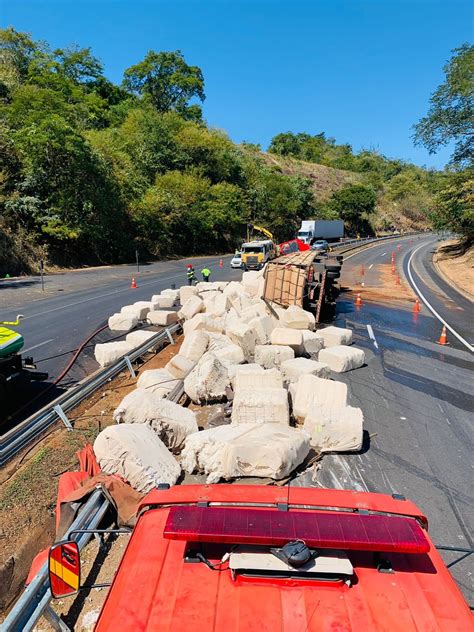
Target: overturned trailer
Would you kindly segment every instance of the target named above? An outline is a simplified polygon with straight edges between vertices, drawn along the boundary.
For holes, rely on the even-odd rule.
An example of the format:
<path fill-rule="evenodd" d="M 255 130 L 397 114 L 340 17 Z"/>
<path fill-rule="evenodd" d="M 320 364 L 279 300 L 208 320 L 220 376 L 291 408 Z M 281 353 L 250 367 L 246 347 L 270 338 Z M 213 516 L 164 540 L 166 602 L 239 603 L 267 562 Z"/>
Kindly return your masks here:
<path fill-rule="evenodd" d="M 330 254 L 322 255 L 312 251 L 291 253 L 281 256 L 267 264 L 265 272 L 264 300 L 285 307 L 295 305 L 314 313 L 316 321 L 330 320 L 334 316 L 336 304 L 335 302 L 339 291 L 337 280 L 340 276 L 343 256 Z"/>

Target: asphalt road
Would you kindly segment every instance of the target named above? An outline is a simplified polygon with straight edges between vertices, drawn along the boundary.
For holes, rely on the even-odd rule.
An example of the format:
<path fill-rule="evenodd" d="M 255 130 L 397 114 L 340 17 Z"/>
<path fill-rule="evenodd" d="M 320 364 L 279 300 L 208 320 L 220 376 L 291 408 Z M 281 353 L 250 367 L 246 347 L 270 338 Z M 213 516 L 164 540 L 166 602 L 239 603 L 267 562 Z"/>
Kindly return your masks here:
<path fill-rule="evenodd" d="M 194 266 L 198 277 L 203 266 L 207 265 L 211 271 L 211 280 L 229 280 L 241 278 L 241 271 L 230 269 L 230 256 L 222 257 L 223 265 L 220 269 L 220 258 L 209 257 L 159 262 L 141 266 L 138 273 L 136 266 L 117 266 L 82 270 L 45 276 L 44 292 L 42 290 L 40 276 L 0 281 L 0 320 L 13 320 L 19 312 L 25 316 L 17 330 L 25 337 L 24 355 L 31 355 L 36 363 L 38 370 L 48 372 L 51 379 L 43 383 L 33 383 L 18 393 L 13 403 L 13 409 L 24 405 L 32 398 L 41 393 L 48 384 L 63 371 L 77 348 L 87 337 L 107 322 L 109 316 L 126 305 L 141 300 L 149 300 L 151 296 L 174 285 L 178 288 L 186 283 L 186 265 L 191 262 Z M 95 343 L 111 339 L 111 334 L 107 329 L 91 341 L 60 385 L 64 389 L 79 381 L 98 368 L 93 353 Z M 62 389 L 56 388 L 47 392 L 50 399 L 60 393 Z M 136 278 L 137 288 L 131 289 L 131 279 Z M 45 403 L 43 398 L 36 402 L 36 408 Z"/>
<path fill-rule="evenodd" d="M 401 249 L 399 254 L 395 245 L 381 244 L 348 257 L 344 263 L 341 284 L 349 287 L 357 276 L 365 282 L 361 291 L 363 302 L 361 309 L 355 309 L 353 292 L 342 293 L 339 302 L 337 324 L 354 329 L 354 343 L 366 351 L 366 367 L 338 376 L 349 385 L 351 405 L 363 408 L 366 437 L 363 454 L 328 455 L 323 461 L 320 481 L 324 486 L 402 494 L 414 501 L 429 518 L 431 536 L 436 544 L 472 549 L 474 518 L 473 472 L 473 353 L 448 331 L 449 346 L 443 347 L 437 344 L 443 324 L 422 303 L 420 315 L 413 314 L 413 302 L 390 300 L 397 295 L 397 286 L 387 288 L 387 300 L 379 301 L 369 299 L 371 288 L 383 285 L 382 267 L 390 266 L 392 248 L 396 251 L 396 268 L 405 284 L 409 285 L 408 264 L 409 260 L 412 278 L 442 318 L 454 328 L 470 345 L 473 341 L 473 305 L 438 276 L 431 262 L 437 238 L 425 237 L 400 241 Z M 450 569 L 470 604 L 474 605 L 474 556 L 443 552 L 447 564 L 454 564 Z"/>

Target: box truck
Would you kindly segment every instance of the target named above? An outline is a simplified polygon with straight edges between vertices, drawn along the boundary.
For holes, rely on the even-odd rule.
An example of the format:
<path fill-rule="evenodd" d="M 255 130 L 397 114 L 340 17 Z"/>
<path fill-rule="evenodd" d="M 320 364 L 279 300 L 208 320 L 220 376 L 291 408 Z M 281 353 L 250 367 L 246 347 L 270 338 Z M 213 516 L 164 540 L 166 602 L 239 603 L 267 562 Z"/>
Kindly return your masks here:
<path fill-rule="evenodd" d="M 324 239 L 328 241 L 336 241 L 344 236 L 344 222 L 341 220 L 306 220 L 302 222 L 299 232 L 298 231 L 297 238 L 307 244 L 311 244 L 318 239 Z"/>

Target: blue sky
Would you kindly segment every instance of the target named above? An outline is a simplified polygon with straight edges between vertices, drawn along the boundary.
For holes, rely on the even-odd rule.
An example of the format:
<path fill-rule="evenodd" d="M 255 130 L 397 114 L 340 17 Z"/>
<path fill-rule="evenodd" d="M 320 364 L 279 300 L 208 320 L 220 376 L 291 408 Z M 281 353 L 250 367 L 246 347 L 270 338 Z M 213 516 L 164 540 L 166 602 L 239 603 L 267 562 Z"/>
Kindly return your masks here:
<path fill-rule="evenodd" d="M 139 0 L 0 0 L 0 23 L 48 41 L 54 48 L 74 44 L 91 47 L 104 64 L 107 77 L 120 83 L 124 69 L 142 59 L 148 50 L 182 50 L 187 62 L 202 67 L 206 84 L 205 117 L 210 125 L 226 130 L 235 142 L 245 140 L 267 146 L 272 136 L 282 131 L 326 132 L 340 143 L 349 142 L 355 150 L 366 148 L 376 149 L 390 157 L 398 157 L 423 165 L 441 167 L 449 160 L 449 147 L 431 157 L 425 150 L 414 148 L 411 138 L 411 126 L 427 112 L 429 96 L 443 79 L 442 67 L 450 55 L 450 50 L 472 39 L 472 4 L 467 0 L 316 0 L 310 1 L 248 0 L 189 0 L 185 1 Z"/>

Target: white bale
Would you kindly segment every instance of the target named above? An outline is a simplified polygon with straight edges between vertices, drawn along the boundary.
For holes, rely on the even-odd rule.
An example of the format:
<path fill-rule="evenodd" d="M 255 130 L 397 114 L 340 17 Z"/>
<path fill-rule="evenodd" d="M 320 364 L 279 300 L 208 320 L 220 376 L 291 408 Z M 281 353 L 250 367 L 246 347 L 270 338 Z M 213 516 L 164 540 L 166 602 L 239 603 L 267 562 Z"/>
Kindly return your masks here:
<path fill-rule="evenodd" d="M 265 278 L 261 277 L 259 280 L 257 287 L 256 294 L 257 298 L 263 298 L 264 294 L 265 286 Z"/>
<path fill-rule="evenodd" d="M 200 297 L 196 296 L 192 296 L 187 299 L 178 312 L 178 317 L 181 319 L 189 320 L 193 318 L 197 314 L 203 312 L 205 308 L 204 303 Z"/>
<path fill-rule="evenodd" d="M 241 323 L 241 321 L 237 312 L 233 307 L 230 307 L 226 313 L 222 316 L 223 330 L 224 332 L 228 328 Z"/>
<path fill-rule="evenodd" d="M 148 313 L 147 319 L 150 323 L 154 325 L 167 326 L 176 323 L 178 319 L 177 313 L 175 311 L 157 310 Z"/>
<path fill-rule="evenodd" d="M 323 338 L 324 342 L 324 347 L 327 348 L 342 345 L 348 345 L 352 344 L 352 330 L 346 328 L 342 328 L 333 326 L 329 326 L 322 329 L 318 330 L 318 334 Z"/>
<path fill-rule="evenodd" d="M 214 317 L 201 313 L 199 313 L 189 320 L 184 322 L 183 329 L 184 334 L 187 335 L 192 331 L 197 330 L 203 330 L 209 332 L 222 333 L 224 325 L 223 319 Z"/>
<path fill-rule="evenodd" d="M 148 424 L 158 435 L 168 448 L 174 452 L 179 451 L 188 435 L 198 431 L 196 416 L 194 412 L 169 400 L 163 399 L 158 395 L 145 389 L 138 388 L 126 395 L 115 410 L 113 416 L 114 420 L 118 423 L 139 423 Z"/>
<path fill-rule="evenodd" d="M 112 364 L 119 359 L 130 352 L 133 348 L 133 345 L 125 341 L 114 342 L 95 344 L 94 353 L 96 360 L 101 367 L 106 367 Z"/>
<path fill-rule="evenodd" d="M 231 344 L 221 348 L 214 351 L 213 352 L 216 358 L 218 358 L 221 363 L 226 366 L 234 365 L 243 363 L 245 360 L 243 351 L 241 347 L 235 344 L 231 343 Z"/>
<path fill-rule="evenodd" d="M 260 280 L 258 276 L 256 271 L 249 271 L 243 272 L 242 279 L 242 284 L 246 293 L 250 296 L 257 297 L 260 283 Z"/>
<path fill-rule="evenodd" d="M 228 346 L 234 344 L 229 337 L 224 334 L 215 332 L 208 332 L 208 351 L 213 352 L 217 350 Z"/>
<path fill-rule="evenodd" d="M 181 286 L 179 290 L 179 300 L 182 306 L 191 296 L 194 296 L 198 294 L 198 289 L 194 286 Z"/>
<path fill-rule="evenodd" d="M 314 332 L 306 330 L 302 332 L 303 338 L 303 351 L 310 356 L 311 359 L 317 360 L 319 352 L 324 346 L 324 339 L 320 336 L 319 332 Z"/>
<path fill-rule="evenodd" d="M 276 368 L 265 370 L 258 365 L 246 365 L 249 366 L 258 366 L 258 370 L 246 370 L 236 372 L 234 381 L 235 385 L 235 391 L 246 390 L 252 390 L 256 391 L 260 390 L 279 389 L 283 389 L 283 378 L 281 372 Z M 241 368 L 245 369 L 245 365 Z"/>
<path fill-rule="evenodd" d="M 218 296 L 222 295 L 222 292 L 215 290 L 210 290 L 208 291 L 200 291 L 198 295 L 205 303 L 212 303 Z"/>
<path fill-rule="evenodd" d="M 255 333 L 256 339 L 256 343 L 259 345 L 266 345 L 270 343 L 271 333 L 275 327 L 274 321 L 271 316 L 267 315 L 251 319 L 248 323 L 249 327 L 251 327 Z"/>
<path fill-rule="evenodd" d="M 266 316 L 270 316 L 266 306 L 264 302 L 259 300 L 259 301 L 250 306 L 246 308 L 240 313 L 240 317 L 242 321 L 248 323 L 253 319 L 259 317 Z"/>
<path fill-rule="evenodd" d="M 210 300 L 206 299 L 205 302 L 205 309 L 206 313 L 211 313 L 211 314 L 219 317 L 224 315 L 231 307 L 230 299 L 225 295 L 223 293 L 219 292 L 217 296 Z"/>
<path fill-rule="evenodd" d="M 137 330 L 128 334 L 125 339 L 127 343 L 128 343 L 134 348 L 141 346 L 143 344 L 156 335 L 156 332 L 153 332 L 141 330 Z"/>
<path fill-rule="evenodd" d="M 241 347 L 243 351 L 245 359 L 248 362 L 252 361 L 254 357 L 256 341 L 256 336 L 254 330 L 246 324 L 243 323 L 230 326 L 226 331 L 226 334 L 233 342 Z"/>
<path fill-rule="evenodd" d="M 291 347 L 297 355 L 301 353 L 303 348 L 303 338 L 300 330 L 280 327 L 275 327 L 271 333 L 271 345 L 282 345 Z"/>
<path fill-rule="evenodd" d="M 107 427 L 99 434 L 94 443 L 94 452 L 102 471 L 107 474 L 114 474 L 124 478 L 137 492 L 146 493 L 161 483 L 175 484 L 181 472 L 181 467 L 157 435 L 148 425 L 140 424 L 123 424 Z"/>
<path fill-rule="evenodd" d="M 329 349 L 322 349 L 319 353 L 319 360 L 327 364 L 332 371 L 340 373 L 362 367 L 365 362 L 365 354 L 363 350 L 358 348 L 345 346 L 341 345 L 328 348 Z"/>
<path fill-rule="evenodd" d="M 172 289 L 164 289 L 161 293 L 160 292 L 161 296 L 165 296 L 173 298 L 174 303 L 178 302 L 180 298 L 180 290 Z"/>
<path fill-rule="evenodd" d="M 178 379 L 183 379 L 189 374 L 196 364 L 196 362 L 192 361 L 180 354 L 178 354 L 170 359 L 165 368 L 171 375 Z"/>
<path fill-rule="evenodd" d="M 222 287 L 222 282 L 199 282 L 195 285 L 199 292 L 220 291 L 221 291 Z"/>
<path fill-rule="evenodd" d="M 321 452 L 333 452 L 360 451 L 363 441 L 363 415 L 361 409 L 348 406 L 335 409 L 328 409 L 323 406 L 316 406 L 311 409 L 306 417 L 303 427 L 304 431 L 310 436 L 311 445 Z"/>
<path fill-rule="evenodd" d="M 138 317 L 132 314 L 118 313 L 114 313 L 108 320 L 108 325 L 110 330 L 115 331 L 129 331 L 137 326 L 139 320 Z"/>
<path fill-rule="evenodd" d="M 263 367 L 267 369 L 276 368 L 280 367 L 281 363 L 287 360 L 294 358 L 295 354 L 292 348 L 288 346 L 278 345 L 256 345 L 255 350 L 255 362 Z"/>
<path fill-rule="evenodd" d="M 289 413 L 288 396 L 287 391 L 283 388 L 269 388 L 247 389 L 241 388 L 237 385 L 235 396 L 233 401 L 232 412 L 232 424 L 236 425 L 241 424 L 261 424 L 274 423 L 289 426 Z M 237 380 L 241 377 L 249 377 L 249 373 L 242 376 L 238 375 Z"/>
<path fill-rule="evenodd" d="M 231 300 L 232 306 L 237 312 L 240 316 L 244 310 L 248 309 L 254 305 L 255 300 L 250 297 L 245 293 L 240 294 L 231 296 Z"/>
<path fill-rule="evenodd" d="M 151 312 L 160 309 L 169 309 L 174 306 L 176 302 L 172 296 L 153 295 L 151 300 L 152 308 Z"/>
<path fill-rule="evenodd" d="M 258 379 L 256 375 L 257 374 L 261 375 L 264 371 L 263 367 L 254 363 L 249 364 L 232 364 L 227 367 L 230 383 L 234 391 L 236 387 L 236 375 L 243 373 L 251 373 L 255 382 Z"/>
<path fill-rule="evenodd" d="M 310 449 L 309 438 L 307 434 L 280 424 L 265 424 L 259 425 L 243 424 L 241 425 L 224 425 L 190 435 L 186 439 L 182 463 L 183 468 L 190 473 L 197 470 L 207 474 L 207 484 L 216 483 L 221 479 L 229 479 L 248 476 L 255 477 L 270 477 L 278 480 L 287 476 L 304 461 Z"/>
<path fill-rule="evenodd" d="M 141 311 L 142 317 L 142 319 L 146 317 L 147 313 L 152 310 L 152 305 L 151 301 L 138 301 L 132 304 L 132 306 L 143 311 Z"/>
<path fill-rule="evenodd" d="M 140 321 L 145 319 L 150 310 L 150 307 L 143 307 L 132 305 L 128 305 L 123 307 L 122 306 L 120 313 L 127 316 L 135 318 Z"/>
<path fill-rule="evenodd" d="M 180 355 L 181 355 L 190 360 L 197 363 L 206 351 L 209 343 L 209 334 L 206 332 L 197 330 L 190 333 L 185 337 L 180 349 Z"/>
<path fill-rule="evenodd" d="M 281 365 L 281 371 L 285 382 L 290 382 L 297 383 L 301 375 L 309 374 L 324 378 L 328 378 L 330 374 L 330 370 L 328 366 L 320 362 L 304 358 L 296 358 L 285 361 Z"/>
<path fill-rule="evenodd" d="M 223 400 L 226 396 L 226 389 L 229 385 L 228 373 L 226 367 L 212 354 L 206 353 L 191 372 L 184 380 L 184 389 L 187 395 L 196 403 Z"/>
<path fill-rule="evenodd" d="M 298 380 L 293 405 L 293 415 L 299 421 L 303 421 L 311 408 L 318 406 L 324 406 L 328 408 L 340 408 L 347 405 L 347 386 L 345 383 L 306 374 L 301 376 Z"/>
<path fill-rule="evenodd" d="M 238 282 L 235 281 L 229 282 L 223 290 L 224 295 L 226 295 L 230 297 L 235 296 L 237 296 L 244 293 L 245 291 L 242 284 Z"/>
<path fill-rule="evenodd" d="M 164 369 L 151 369 L 145 371 L 139 375 L 137 382 L 137 387 L 154 393 L 163 399 L 181 382 Z"/>
<path fill-rule="evenodd" d="M 283 327 L 303 330 L 314 329 L 315 325 L 315 315 L 295 305 L 288 307 L 283 313 L 280 320 Z"/>

